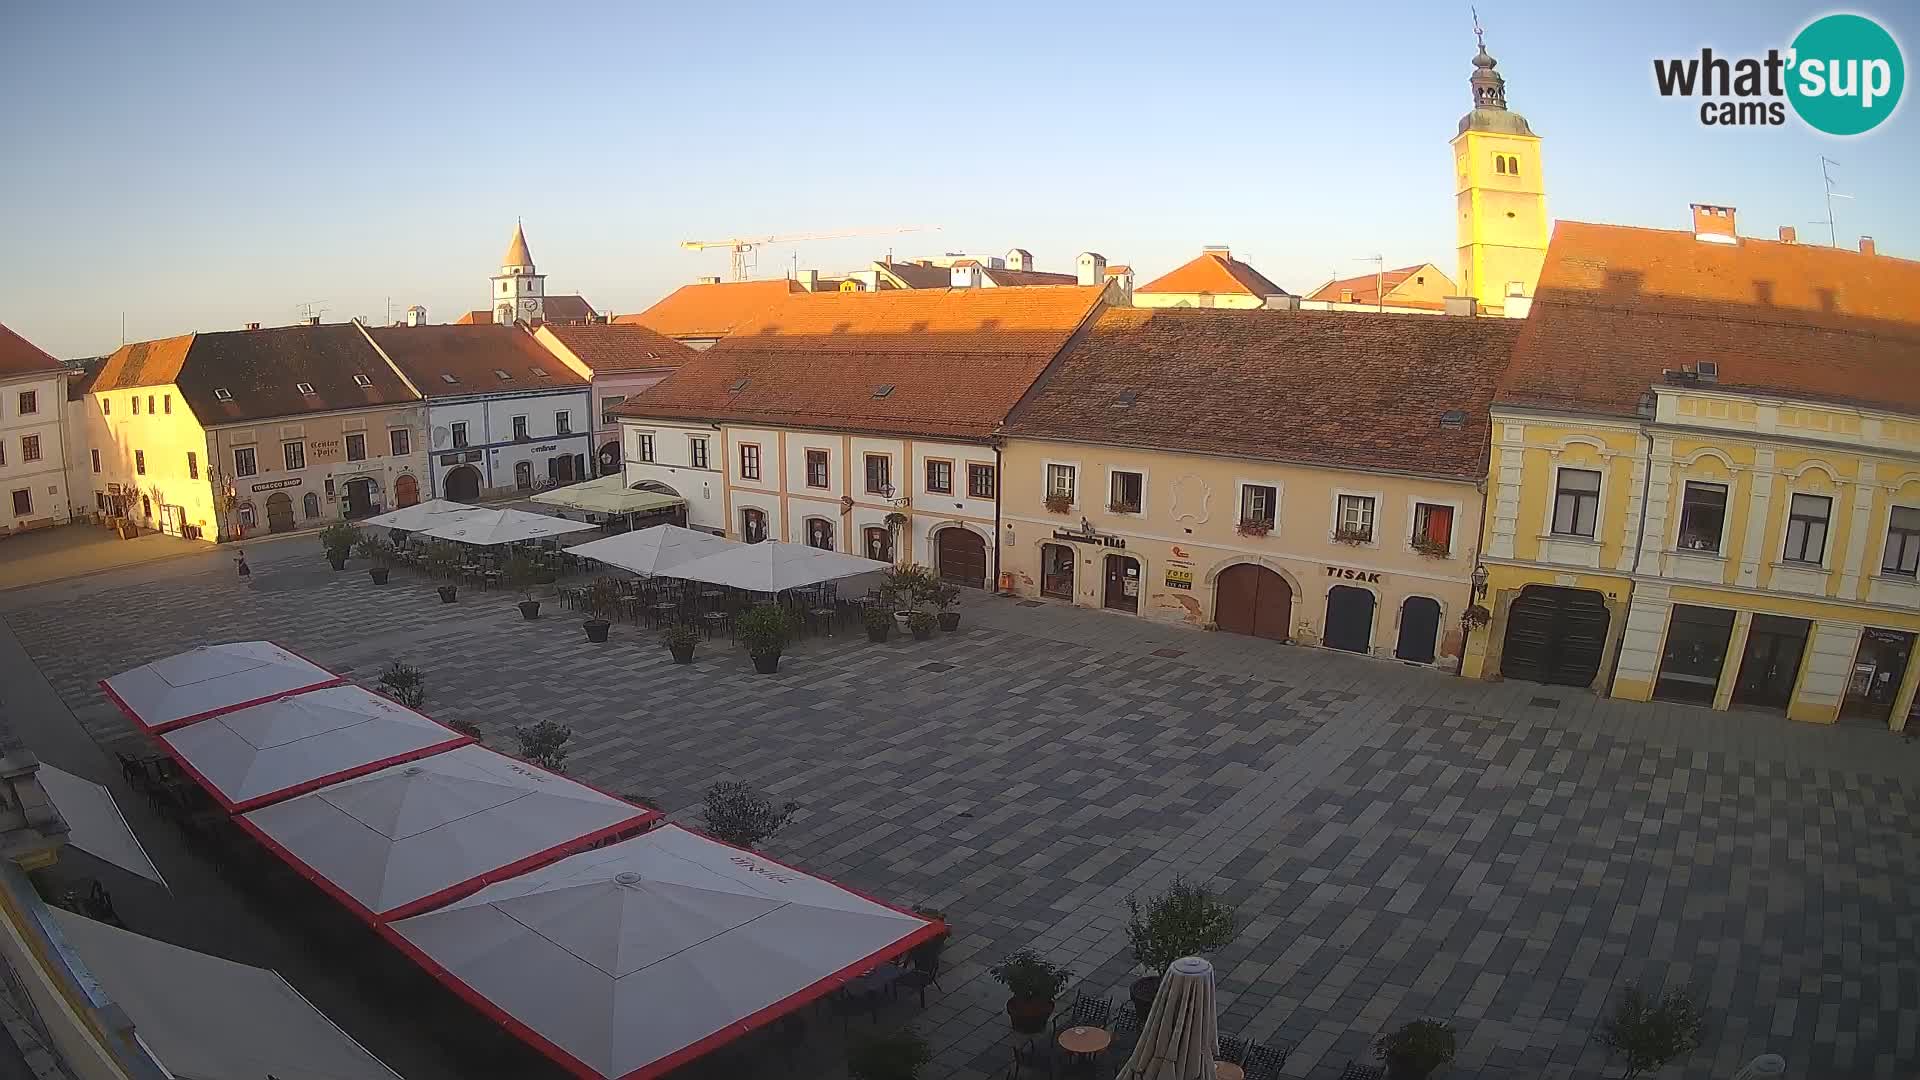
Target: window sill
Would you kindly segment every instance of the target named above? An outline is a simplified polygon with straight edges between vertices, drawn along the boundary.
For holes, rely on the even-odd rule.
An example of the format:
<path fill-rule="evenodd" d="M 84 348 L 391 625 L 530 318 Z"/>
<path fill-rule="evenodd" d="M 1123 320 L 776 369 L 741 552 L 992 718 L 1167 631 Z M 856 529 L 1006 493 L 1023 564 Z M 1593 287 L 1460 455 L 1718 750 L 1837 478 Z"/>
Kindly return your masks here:
<path fill-rule="evenodd" d="M 1818 573 L 1826 573 L 1827 569 L 1822 563 L 1783 559 L 1772 563 L 1773 568 L 1777 570 L 1788 570 Z"/>
<path fill-rule="evenodd" d="M 1666 553 L 1673 556 L 1723 563 L 1727 562 L 1727 556 L 1716 550 L 1677 548 Z"/>
<path fill-rule="evenodd" d="M 1599 546 L 1599 542 L 1596 537 L 1583 534 L 1550 533 L 1539 536 L 1541 540 L 1557 543 L 1566 543 Z"/>

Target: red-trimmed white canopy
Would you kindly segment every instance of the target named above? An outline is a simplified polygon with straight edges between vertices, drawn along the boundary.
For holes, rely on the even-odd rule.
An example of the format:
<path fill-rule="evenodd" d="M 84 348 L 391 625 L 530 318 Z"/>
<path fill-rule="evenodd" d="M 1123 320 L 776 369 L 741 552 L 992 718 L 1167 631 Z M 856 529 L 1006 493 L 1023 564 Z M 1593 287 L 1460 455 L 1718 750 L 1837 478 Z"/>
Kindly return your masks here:
<path fill-rule="evenodd" d="M 638 837 L 500 881 L 449 906 L 382 926 L 382 932 L 458 993 L 581 1077 L 635 1080 L 659 1075 L 794 1009 L 942 931 L 942 926 L 761 856 L 667 824 Z"/>
<path fill-rule="evenodd" d="M 271 641 L 246 641 L 199 647 L 115 675 L 101 682 L 102 688 L 138 726 L 150 733 L 163 732 L 192 721 L 260 703 L 279 696 L 337 684 L 344 680 Z"/>
<path fill-rule="evenodd" d="M 660 815 L 555 774 L 471 744 L 368 774 L 251 811 L 236 820 L 296 868 L 371 922 L 427 911 L 478 888 L 643 825 Z"/>
<path fill-rule="evenodd" d="M 241 812 L 382 768 L 469 743 L 473 740 L 391 700 L 353 685 L 340 685 L 284 697 L 178 727 L 159 737 L 164 746 L 228 811 Z"/>

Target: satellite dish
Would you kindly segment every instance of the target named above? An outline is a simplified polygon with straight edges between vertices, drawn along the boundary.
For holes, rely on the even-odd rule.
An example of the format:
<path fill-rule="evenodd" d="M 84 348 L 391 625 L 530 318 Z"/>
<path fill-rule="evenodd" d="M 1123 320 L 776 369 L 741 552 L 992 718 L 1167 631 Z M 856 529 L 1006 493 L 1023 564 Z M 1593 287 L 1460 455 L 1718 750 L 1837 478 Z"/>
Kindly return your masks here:
<path fill-rule="evenodd" d="M 450 428 L 443 426 L 436 426 L 432 428 L 431 437 L 432 445 L 436 448 L 441 448 L 446 446 L 450 439 Z"/>

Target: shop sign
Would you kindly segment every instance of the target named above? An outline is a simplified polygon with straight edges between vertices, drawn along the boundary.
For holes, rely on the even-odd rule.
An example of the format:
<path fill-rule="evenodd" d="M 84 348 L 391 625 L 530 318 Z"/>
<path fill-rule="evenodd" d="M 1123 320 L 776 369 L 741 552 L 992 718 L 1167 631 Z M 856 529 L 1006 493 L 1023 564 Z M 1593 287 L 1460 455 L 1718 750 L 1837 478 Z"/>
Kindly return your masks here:
<path fill-rule="evenodd" d="M 289 478 L 281 480 L 252 484 L 250 490 L 254 492 L 261 492 L 296 487 L 302 485 L 302 480 L 298 478 Z"/>
<path fill-rule="evenodd" d="M 1172 558 L 1176 560 L 1187 560 L 1191 558 L 1190 553 L 1179 545 L 1170 545 Z"/>
<path fill-rule="evenodd" d="M 1369 584 L 1380 584 L 1382 580 L 1382 573 L 1376 572 L 1364 571 L 1330 565 L 1325 567 L 1328 577 L 1357 581 Z"/>
<path fill-rule="evenodd" d="M 324 460 L 337 458 L 341 456 L 342 444 L 340 440 L 334 439 L 316 440 L 308 442 L 308 451 L 314 458 Z"/>
<path fill-rule="evenodd" d="M 1168 588 L 1187 590 L 1193 589 L 1193 573 L 1191 569 L 1170 568 L 1166 570 L 1165 581 Z"/>
<path fill-rule="evenodd" d="M 534 447 L 532 452 L 539 453 L 554 452 L 557 448 L 557 444 L 547 444 Z"/>
<path fill-rule="evenodd" d="M 1055 539 L 1078 543 L 1098 544 L 1105 547 L 1123 549 L 1127 546 L 1124 538 L 1099 534 L 1089 525 L 1078 531 L 1062 529 L 1056 529 L 1052 535 Z"/>

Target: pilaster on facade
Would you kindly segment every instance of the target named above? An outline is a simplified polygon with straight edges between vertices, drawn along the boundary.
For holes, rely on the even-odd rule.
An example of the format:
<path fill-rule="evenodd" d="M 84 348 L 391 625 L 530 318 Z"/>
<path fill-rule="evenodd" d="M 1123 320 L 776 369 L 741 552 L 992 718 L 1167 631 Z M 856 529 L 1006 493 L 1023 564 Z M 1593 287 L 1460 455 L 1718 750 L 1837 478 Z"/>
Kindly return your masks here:
<path fill-rule="evenodd" d="M 1634 591 L 1619 649 L 1613 695 L 1632 700 L 1648 700 L 1651 696 L 1673 604 L 1669 586 L 1659 583 L 1641 583 Z"/>
<path fill-rule="evenodd" d="M 1862 623 L 1821 619 L 1815 623 L 1797 692 L 1788 714 L 1796 719 L 1825 723 L 1836 720 L 1853 669 L 1863 627 Z"/>
<path fill-rule="evenodd" d="M 1854 600 L 1861 596 L 1860 582 L 1864 567 L 1872 523 L 1875 494 L 1875 462 L 1863 458 L 1856 464 L 1856 472 L 1851 485 L 1853 494 L 1847 544 L 1842 564 L 1838 593 L 1843 599 Z"/>
<path fill-rule="evenodd" d="M 1619 572 L 1631 574 L 1643 572 L 1642 558 L 1650 553 L 1657 562 L 1664 549 L 1674 467 L 1671 438 L 1654 439 L 1651 470 L 1646 456 L 1636 454 L 1630 476 L 1629 493 L 1625 510 L 1627 525 L 1617 566 Z M 1626 543 L 1624 539 L 1638 536 L 1640 543 Z"/>
<path fill-rule="evenodd" d="M 1495 488 L 1492 499 L 1491 526 L 1487 547 L 1488 557 L 1509 559 L 1514 558 L 1524 474 L 1524 424 L 1502 424 L 1502 440 L 1495 459 Z"/>
<path fill-rule="evenodd" d="M 1737 584 L 1747 588 L 1759 588 L 1759 567 L 1766 558 L 1769 511 L 1776 474 L 1774 467 L 1775 451 L 1764 444 L 1756 449 L 1745 531 L 1742 542 Z"/>
<path fill-rule="evenodd" d="M 1741 666 L 1745 656 L 1753 619 L 1753 612 L 1743 609 L 1736 609 L 1727 647 L 1711 707 L 1716 710 L 1727 710 L 1731 705 Z"/>

